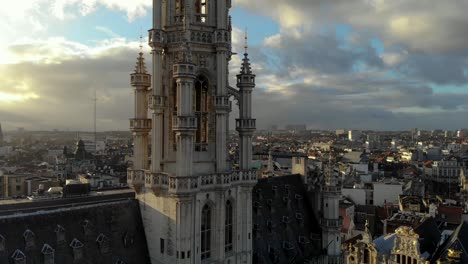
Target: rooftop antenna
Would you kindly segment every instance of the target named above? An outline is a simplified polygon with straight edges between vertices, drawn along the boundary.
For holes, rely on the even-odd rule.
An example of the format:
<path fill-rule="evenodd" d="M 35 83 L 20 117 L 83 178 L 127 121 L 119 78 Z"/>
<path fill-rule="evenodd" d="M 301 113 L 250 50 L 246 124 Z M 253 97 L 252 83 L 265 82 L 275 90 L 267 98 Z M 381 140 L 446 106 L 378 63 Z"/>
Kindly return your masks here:
<path fill-rule="evenodd" d="M 97 89 L 95 86 L 94 93 L 94 127 L 94 141 L 95 155 L 97 151 Z"/>
<path fill-rule="evenodd" d="M 143 53 L 143 39 L 142 32 L 142 28 L 140 25 L 140 43 L 139 47 L 140 49 L 140 53 Z"/>
<path fill-rule="evenodd" d="M 245 40 L 245 44 L 244 48 L 245 50 L 245 54 L 249 53 L 248 52 L 248 30 L 246 27 L 245 32 L 245 38 L 244 36 Z"/>

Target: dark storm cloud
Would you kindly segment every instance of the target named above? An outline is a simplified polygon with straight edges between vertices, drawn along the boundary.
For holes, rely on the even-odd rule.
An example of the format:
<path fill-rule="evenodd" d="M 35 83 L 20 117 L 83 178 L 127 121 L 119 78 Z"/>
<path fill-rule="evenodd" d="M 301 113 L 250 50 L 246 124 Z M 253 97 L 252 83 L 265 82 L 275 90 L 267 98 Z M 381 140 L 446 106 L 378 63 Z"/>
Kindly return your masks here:
<path fill-rule="evenodd" d="M 10 112 L 23 113 L 10 118 L 16 123 L 26 123 L 25 127 L 32 129 L 52 129 L 50 128 L 88 130 L 93 127 L 94 91 L 97 90 L 98 103 L 97 107 L 98 129 L 103 130 L 122 130 L 128 128 L 128 118 L 132 116 L 133 92 L 129 83 L 129 74 L 133 71 L 137 55 L 137 50 L 122 46 L 101 51 L 97 55 L 75 56 L 51 64 L 26 62 L 4 66 L 1 66 L 2 75 L 10 76 L 14 75 L 18 82 L 26 82 L 30 88 L 38 97 L 13 106 Z M 1 106 L 0 110 L 5 111 Z"/>

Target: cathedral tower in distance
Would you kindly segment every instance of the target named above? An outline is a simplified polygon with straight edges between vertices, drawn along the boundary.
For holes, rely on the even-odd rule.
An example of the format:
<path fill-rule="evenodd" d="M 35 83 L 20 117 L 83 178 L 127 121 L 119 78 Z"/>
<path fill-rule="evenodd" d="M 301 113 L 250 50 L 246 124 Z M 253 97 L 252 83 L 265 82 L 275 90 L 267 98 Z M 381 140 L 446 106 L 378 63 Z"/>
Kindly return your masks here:
<path fill-rule="evenodd" d="M 128 171 L 127 182 L 137 192 L 152 264 L 181 263 L 252 263 L 252 190 L 257 181 L 256 173 L 251 170 L 252 150 L 252 138 L 256 125 L 251 112 L 252 105 L 251 94 L 255 84 L 255 76 L 251 70 L 247 49 L 237 79 L 237 89 L 228 85 L 228 65 L 231 58 L 231 20 L 229 16 L 231 0 L 153 0 L 153 27 L 149 32 L 149 44 L 152 49 L 152 77 L 148 74 L 141 53 L 135 71 L 131 76 L 131 83 L 135 90 L 135 117 L 129 122 L 134 139 L 134 150 L 133 165 Z M 239 134 L 239 169 L 234 171 L 228 159 L 227 140 L 231 107 L 230 96 L 238 101 L 240 115 L 236 122 L 236 129 Z M 152 113 L 151 117 L 146 116 L 148 107 Z"/>

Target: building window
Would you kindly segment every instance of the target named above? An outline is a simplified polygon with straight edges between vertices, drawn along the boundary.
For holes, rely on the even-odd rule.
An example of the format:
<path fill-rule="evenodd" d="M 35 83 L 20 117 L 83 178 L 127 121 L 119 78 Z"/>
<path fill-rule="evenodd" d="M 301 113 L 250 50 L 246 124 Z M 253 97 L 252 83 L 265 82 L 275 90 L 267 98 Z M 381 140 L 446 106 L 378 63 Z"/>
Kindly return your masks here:
<path fill-rule="evenodd" d="M 197 119 L 197 128 L 195 136 L 195 150 L 200 152 L 207 151 L 208 137 L 208 102 L 208 81 L 204 76 L 199 76 L 195 81 L 195 112 Z"/>
<path fill-rule="evenodd" d="M 206 23 L 207 19 L 207 0 L 196 0 L 195 5 L 196 21 L 200 23 Z"/>
<path fill-rule="evenodd" d="M 229 199 L 226 203 L 225 209 L 226 213 L 225 220 L 225 252 L 231 252 L 233 249 L 233 208 L 232 203 Z"/>
<path fill-rule="evenodd" d="M 369 249 L 365 249 L 364 252 L 364 259 L 363 263 L 368 264 L 370 263 L 370 254 Z"/>
<path fill-rule="evenodd" d="M 163 254 L 164 254 L 165 248 L 165 240 L 162 238 L 160 238 L 160 253 Z"/>
<path fill-rule="evenodd" d="M 202 210 L 201 229 L 201 258 L 202 260 L 210 258 L 211 242 L 211 208 L 207 205 L 205 205 Z"/>

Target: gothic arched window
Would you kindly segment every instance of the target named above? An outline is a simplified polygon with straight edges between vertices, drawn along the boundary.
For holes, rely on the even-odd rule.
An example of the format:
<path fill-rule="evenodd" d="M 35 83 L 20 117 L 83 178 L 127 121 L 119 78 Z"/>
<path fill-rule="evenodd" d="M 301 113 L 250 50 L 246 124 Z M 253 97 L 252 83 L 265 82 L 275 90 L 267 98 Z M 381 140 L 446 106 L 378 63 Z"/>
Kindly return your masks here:
<path fill-rule="evenodd" d="M 233 207 L 232 203 L 229 199 L 226 203 L 225 208 L 225 252 L 231 252 L 233 249 Z"/>
<path fill-rule="evenodd" d="M 197 124 L 197 128 L 195 136 L 195 151 L 207 151 L 208 137 L 208 81 L 204 76 L 199 76 L 195 81 L 195 104 L 194 102 L 195 109 L 195 113 L 198 121 Z"/>
<path fill-rule="evenodd" d="M 182 19 L 184 15 L 185 11 L 185 0 L 175 0 L 175 22 L 182 22 Z"/>
<path fill-rule="evenodd" d="M 202 23 L 206 23 L 207 19 L 207 0 L 196 0 L 195 5 L 195 9 L 196 21 Z"/>
<path fill-rule="evenodd" d="M 176 81 L 174 79 L 172 87 L 172 114 L 175 118 L 177 116 L 178 106 L 178 92 L 177 94 L 178 89 L 178 85 Z M 173 131 L 172 132 L 170 135 L 170 139 L 173 144 L 173 150 L 176 150 L 177 148 L 176 137 L 176 133 L 177 132 Z M 171 121 L 172 123 L 172 118 Z"/>
<path fill-rule="evenodd" d="M 205 205 L 202 210 L 201 221 L 201 258 L 202 260 L 210 258 L 211 244 L 211 208 L 207 205 Z"/>
<path fill-rule="evenodd" d="M 363 263 L 368 264 L 370 263 L 370 254 L 369 249 L 364 249 L 364 258 Z"/>

